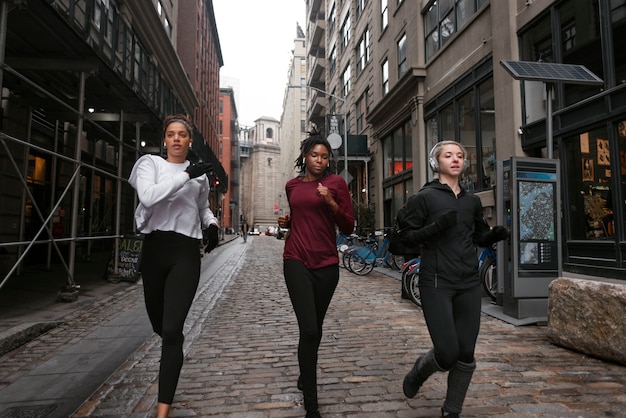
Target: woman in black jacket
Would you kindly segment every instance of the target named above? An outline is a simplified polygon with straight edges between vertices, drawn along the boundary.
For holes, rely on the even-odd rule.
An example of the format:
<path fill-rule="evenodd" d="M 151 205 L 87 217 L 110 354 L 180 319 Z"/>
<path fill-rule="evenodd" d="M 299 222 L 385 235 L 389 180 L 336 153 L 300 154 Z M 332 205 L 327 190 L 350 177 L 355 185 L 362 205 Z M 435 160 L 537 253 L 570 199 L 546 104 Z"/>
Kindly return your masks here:
<path fill-rule="evenodd" d="M 461 144 L 454 141 L 442 141 L 434 146 L 430 153 L 429 162 L 432 170 L 440 177 L 428 183 L 408 202 L 406 222 L 410 229 L 405 236 L 405 243 L 416 246 L 421 245 L 421 260 L 419 285 L 424 316 L 434 348 L 419 357 L 403 382 L 403 393 L 410 398 L 414 397 L 425 380 L 436 371 L 449 371 L 446 399 L 442 408 L 442 416 L 456 417 L 460 412 L 476 365 L 474 355 L 475 347 L 480 325 L 482 291 L 479 279 L 476 247 L 489 245 L 507 237 L 506 227 L 498 226 L 491 229 L 484 219 L 482 206 L 479 198 L 461 187 L 458 179 L 465 169 L 467 152 Z"/>

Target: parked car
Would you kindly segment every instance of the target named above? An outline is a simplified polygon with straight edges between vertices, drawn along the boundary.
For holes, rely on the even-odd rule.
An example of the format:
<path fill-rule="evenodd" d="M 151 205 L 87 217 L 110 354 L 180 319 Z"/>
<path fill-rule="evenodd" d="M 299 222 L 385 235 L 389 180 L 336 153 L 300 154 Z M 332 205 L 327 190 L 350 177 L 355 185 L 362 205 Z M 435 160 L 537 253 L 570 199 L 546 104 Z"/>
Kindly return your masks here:
<path fill-rule="evenodd" d="M 249 231 L 249 235 L 260 235 L 260 233 L 258 229 L 259 228 L 254 228 Z"/>
<path fill-rule="evenodd" d="M 286 235 L 286 233 L 290 230 L 287 228 L 282 228 L 278 227 L 277 229 L 276 227 L 276 234 L 275 234 L 277 239 L 284 239 Z"/>

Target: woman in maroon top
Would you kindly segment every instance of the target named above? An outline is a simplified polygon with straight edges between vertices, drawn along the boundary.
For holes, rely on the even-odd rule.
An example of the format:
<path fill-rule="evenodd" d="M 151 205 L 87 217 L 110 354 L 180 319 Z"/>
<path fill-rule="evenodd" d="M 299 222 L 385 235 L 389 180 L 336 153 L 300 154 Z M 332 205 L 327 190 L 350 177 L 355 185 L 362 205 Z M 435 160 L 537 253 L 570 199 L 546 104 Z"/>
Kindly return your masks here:
<path fill-rule="evenodd" d="M 319 135 L 313 134 L 303 141 L 300 148 L 301 156 L 295 161 L 295 166 L 300 172 L 299 176 L 288 181 L 285 188 L 290 207 L 290 214 L 278 218 L 279 227 L 291 228 L 286 237 L 283 259 L 285 281 L 297 319 L 300 333 L 298 349 L 298 358 L 300 373 L 298 388 L 303 391 L 306 417 L 319 417 L 317 397 L 317 366 L 318 350 L 322 335 L 322 324 L 339 279 L 339 262 L 336 244 L 336 226 L 345 234 L 352 233 L 354 220 L 350 196 L 345 180 L 332 172 L 332 150 L 327 140 Z"/>

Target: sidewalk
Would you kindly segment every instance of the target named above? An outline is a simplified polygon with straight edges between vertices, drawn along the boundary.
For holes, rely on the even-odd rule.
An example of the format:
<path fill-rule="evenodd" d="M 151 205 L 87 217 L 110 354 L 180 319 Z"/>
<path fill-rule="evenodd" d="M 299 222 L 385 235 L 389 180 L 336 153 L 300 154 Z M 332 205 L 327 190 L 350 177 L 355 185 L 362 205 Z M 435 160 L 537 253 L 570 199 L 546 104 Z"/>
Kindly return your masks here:
<path fill-rule="evenodd" d="M 171 417 L 298 417 L 304 415 L 301 393 L 295 388 L 298 371 L 296 353 L 298 335 L 297 326 L 282 277 L 281 256 L 283 242 L 272 237 L 256 237 L 248 242 L 245 255 L 222 298 L 209 310 L 203 309 L 201 300 L 197 304 L 190 320 L 196 323 L 199 333 L 188 338 L 188 349 Z M 342 271 L 342 277 L 327 316 L 319 361 L 319 389 L 320 411 L 324 417 L 437 417 L 445 394 L 446 374 L 435 374 L 424 386 L 416 398 L 408 400 L 402 394 L 401 381 L 417 356 L 431 347 L 429 337 L 419 308 L 400 297 L 398 280 L 376 271 L 363 278 Z M 620 416 L 626 408 L 626 371 L 624 367 L 588 357 L 550 344 L 544 336 L 545 326 L 516 327 L 484 314 L 477 352 L 478 365 L 463 413 L 467 417 L 581 417 Z M 154 337 L 142 347 L 88 400 L 74 417 L 153 416 L 156 402 L 159 341 Z"/>

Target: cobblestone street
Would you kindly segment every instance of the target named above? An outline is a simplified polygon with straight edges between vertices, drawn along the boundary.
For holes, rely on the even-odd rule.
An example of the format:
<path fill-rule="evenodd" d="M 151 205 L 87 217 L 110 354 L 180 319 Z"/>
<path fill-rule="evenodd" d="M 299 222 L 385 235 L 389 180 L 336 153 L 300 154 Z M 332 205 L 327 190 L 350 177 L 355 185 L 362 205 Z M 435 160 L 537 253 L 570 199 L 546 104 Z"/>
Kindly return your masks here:
<path fill-rule="evenodd" d="M 223 298 L 208 312 L 197 305 L 192 321 L 202 320 L 201 332 L 190 342 L 172 416 L 294 417 L 303 415 L 302 397 L 295 384 L 298 374 L 296 352 L 298 333 L 295 319 L 283 280 L 281 258 L 283 241 L 261 236 L 251 241 Z M 325 324 L 325 333 L 320 351 L 319 396 L 322 416 L 397 417 L 417 417 L 438 416 L 445 392 L 445 374 L 437 374 L 428 381 L 415 399 L 407 400 L 401 392 L 401 381 L 416 357 L 431 346 L 420 308 L 400 298 L 398 280 L 375 271 L 364 278 L 342 271 L 342 276 Z M 484 315 L 477 353 L 478 367 L 466 401 L 464 416 L 520 416 L 580 417 L 619 416 L 626 407 L 626 374 L 624 368 L 551 345 L 544 336 L 545 326 L 517 327 Z M 158 341 L 154 337 L 84 405 L 78 416 L 146 416 L 154 410 L 159 351 Z"/>
<path fill-rule="evenodd" d="M 218 277 L 200 288 L 186 327 L 186 358 L 172 410 L 171 417 L 304 417 L 301 394 L 296 387 L 298 371 L 296 354 L 298 331 L 282 275 L 282 250 L 284 241 L 260 235 L 243 244 L 239 238 L 229 245 L 242 247 L 218 273 Z M 434 417 L 439 415 L 445 392 L 446 374 L 435 374 L 414 399 L 407 400 L 402 393 L 402 379 L 418 355 L 430 348 L 430 342 L 420 309 L 407 300 L 401 300 L 398 280 L 376 270 L 367 276 L 359 277 L 342 270 L 340 282 L 326 319 L 319 363 L 319 389 L 320 411 L 324 417 Z M 468 417 L 579 417 L 622 416 L 626 406 L 626 370 L 621 366 L 585 356 L 550 344 L 545 337 L 545 326 L 517 327 L 484 314 L 477 352 L 478 365 L 462 415 Z M 127 359 L 123 364 L 82 406 L 73 417 L 153 417 L 156 410 L 157 376 L 160 347 L 160 340 L 154 335 Z M 12 378 L 7 364 L 27 369 L 48 356 L 45 351 L 81 338 L 81 333 L 114 310 L 143 303 L 139 285 L 119 297 L 104 300 L 67 322 L 63 334 L 56 329 L 4 357 L 0 371 L 5 382 Z"/>

